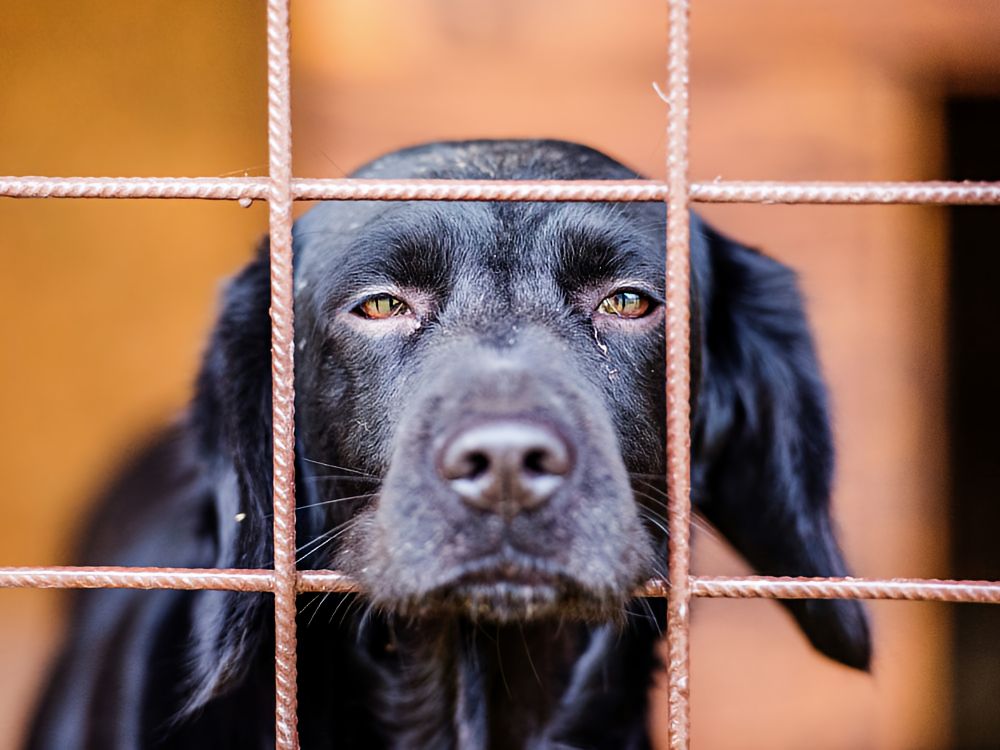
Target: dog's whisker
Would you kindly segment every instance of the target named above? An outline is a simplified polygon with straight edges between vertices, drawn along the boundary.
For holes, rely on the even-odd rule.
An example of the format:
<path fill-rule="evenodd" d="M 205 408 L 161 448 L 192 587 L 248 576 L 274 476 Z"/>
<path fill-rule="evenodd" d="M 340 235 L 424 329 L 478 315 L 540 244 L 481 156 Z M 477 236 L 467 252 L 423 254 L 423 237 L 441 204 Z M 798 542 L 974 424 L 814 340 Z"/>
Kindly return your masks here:
<path fill-rule="evenodd" d="M 309 463 L 333 469 L 366 478 L 379 479 L 374 475 L 354 468 L 337 465 L 305 457 L 301 460 L 303 460 Z"/>
<path fill-rule="evenodd" d="M 345 596 L 345 600 L 350 599 L 350 601 L 342 613 L 339 624 L 343 625 L 349 615 L 355 610 L 361 611 L 360 610 L 364 605 L 363 598 L 355 594 L 353 596 Z M 363 622 L 359 622 L 359 627 L 363 626 Z"/>
<path fill-rule="evenodd" d="M 300 557 L 296 559 L 296 564 L 300 563 L 310 556 L 329 545 L 338 538 L 352 529 L 348 526 L 325 538 L 321 538 L 313 541 L 318 542 L 313 548 L 303 553 Z"/>
<path fill-rule="evenodd" d="M 497 633 L 496 646 L 496 651 L 498 670 L 508 698 L 513 698 L 512 692 L 506 676 L 503 663 L 502 652 L 500 648 L 500 633 L 498 629 Z"/>
<path fill-rule="evenodd" d="M 725 541 L 720 533 L 709 523 L 696 514 L 691 514 L 691 522 L 692 526 L 713 539 L 721 542 Z"/>
<path fill-rule="evenodd" d="M 715 528 L 695 511 L 691 514 L 690 519 L 691 526 L 717 541 L 724 541 L 723 538 Z M 660 512 L 646 505 L 640 505 L 641 511 L 652 521 L 654 517 L 665 524 L 668 523 L 667 517 Z M 634 494 L 658 503 L 659 498 L 652 497 L 640 491 L 633 490 Z"/>
<path fill-rule="evenodd" d="M 647 623 L 651 620 L 649 614 L 626 609 L 622 612 L 626 618 L 631 618 L 631 621 L 626 622 L 627 625 L 634 628 L 636 624 L 634 621 L 638 621 L 642 623 Z M 620 640 L 620 634 L 619 636 L 619 642 Z"/>
<path fill-rule="evenodd" d="M 331 529 L 324 532 L 320 535 L 305 542 L 296 548 L 296 553 L 302 552 L 311 546 L 327 538 L 332 534 L 335 533 L 335 529 Z"/>
<path fill-rule="evenodd" d="M 378 493 L 366 493 L 362 494 L 315 502 L 296 506 L 296 510 L 301 510 L 321 506 L 374 497 Z"/>
<path fill-rule="evenodd" d="M 666 491 L 659 485 L 653 482 L 648 481 L 643 479 L 635 479 L 640 483 L 649 490 L 654 492 L 658 495 L 662 496 L 664 498 L 668 497 Z"/>
<path fill-rule="evenodd" d="M 330 481 L 335 480 L 355 482 L 376 482 L 381 481 L 379 477 L 374 477 L 344 474 L 317 474 L 303 477 L 303 481 Z"/>
<path fill-rule="evenodd" d="M 298 616 L 304 616 L 309 609 L 317 606 L 321 598 L 319 595 L 313 595 L 305 605 L 298 609 Z"/>
<path fill-rule="evenodd" d="M 669 531 L 666 525 L 656 518 L 645 513 L 641 513 L 642 517 L 658 528 L 663 532 L 666 537 L 669 537 Z"/>
<path fill-rule="evenodd" d="M 652 502 L 655 505 L 651 506 L 641 503 L 637 504 L 641 510 L 655 515 L 666 523 L 667 519 L 657 508 L 664 506 L 660 498 L 648 494 L 642 491 L 633 489 L 633 494 L 636 496 Z"/>
<path fill-rule="evenodd" d="M 663 633 L 662 628 L 649 603 L 645 598 L 641 598 L 640 601 L 647 612 L 650 620 L 656 628 L 658 634 L 662 639 Z"/>
<path fill-rule="evenodd" d="M 367 493 L 363 494 L 339 498 L 294 506 L 297 511 L 324 505 L 335 504 L 337 503 L 374 497 L 377 493 Z M 267 513 L 262 517 L 267 518 L 273 517 L 273 513 Z"/>
<path fill-rule="evenodd" d="M 322 597 L 318 597 L 319 599 L 319 604 L 314 610 L 307 623 L 308 626 L 311 626 L 313 621 L 332 592 L 325 592 Z"/>
<path fill-rule="evenodd" d="M 330 617 L 328 619 L 328 624 L 332 624 L 333 620 L 337 613 L 350 598 L 357 596 L 352 594 L 343 594 L 331 613 Z"/>
<path fill-rule="evenodd" d="M 327 530 L 296 548 L 296 553 L 303 552 L 302 556 L 297 559 L 296 564 L 300 562 L 323 546 L 339 537 L 341 535 L 351 530 L 360 517 L 356 516 Z M 304 551 L 309 547 L 314 547 L 305 553 Z"/>
<path fill-rule="evenodd" d="M 529 666 L 534 676 L 536 681 L 539 686 L 543 685 L 542 681 L 537 671 L 531 655 L 530 649 L 525 636 L 523 628 L 523 624 L 519 623 L 518 628 L 525 651 Z"/>

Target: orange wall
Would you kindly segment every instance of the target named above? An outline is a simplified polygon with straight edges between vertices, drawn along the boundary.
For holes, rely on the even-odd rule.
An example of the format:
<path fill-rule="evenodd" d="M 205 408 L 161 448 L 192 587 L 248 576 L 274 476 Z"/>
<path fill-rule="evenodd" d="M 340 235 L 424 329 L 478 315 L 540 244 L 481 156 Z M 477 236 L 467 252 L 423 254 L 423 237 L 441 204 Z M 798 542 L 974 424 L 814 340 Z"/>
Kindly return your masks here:
<path fill-rule="evenodd" d="M 221 278 L 242 263 L 267 220 L 262 206 L 185 202 L 14 201 L 0 200 L 4 273 L 0 275 L 0 467 L 6 480 L 5 523 L 0 529 L 0 565 L 59 563 L 87 497 L 135 442 L 184 405 Z M 664 107 L 650 84 L 663 78 L 665 11 L 661 0 L 550 0 L 542 4 L 523 0 L 296 0 L 293 4 L 293 103 L 296 174 L 335 177 L 390 148 L 434 138 L 543 135 L 588 141 L 654 176 L 663 175 Z M 985 87 L 997 65 L 984 50 L 1000 49 L 996 7 L 987 0 L 955 0 L 945 13 L 931 0 L 844 0 L 837 4 L 808 4 L 786 0 L 694 0 L 692 175 L 696 178 L 913 179 L 941 176 L 939 99 L 946 86 Z M 946 576 L 942 345 L 946 270 L 940 211 L 907 207 L 833 207 L 715 206 L 702 209 L 721 228 L 800 268 L 833 391 L 841 458 L 836 503 L 845 544 L 859 575 Z M 260 174 L 266 161 L 263 4 L 258 0 L 69 3 L 37 0 L 5 8 L 0 44 L 0 174 Z M 702 748 L 946 748 L 948 609 L 934 604 L 874 604 L 877 660 L 873 677 L 854 674 L 815 657 L 774 602 L 698 601 L 694 609 L 692 689 L 695 745 Z M 0 592 L 0 747 L 12 744 L 57 628 L 53 592 Z M 700 532 L 696 572 L 742 572 L 742 565 Z"/>
<path fill-rule="evenodd" d="M 267 224 L 263 206 L 244 210 L 231 203 L 144 201 L 45 201 L 0 199 L 0 255 L 4 259 L 0 280 L 0 467 L 4 480 L 3 523 L 0 527 L 0 565 L 64 563 L 73 530 L 88 499 L 135 443 L 178 410 L 187 398 L 221 278 L 237 268 Z M 80 2 L 33 0 L 29 3 L 4 3 L 0 37 L 0 173 L 64 175 L 216 175 L 246 168 L 257 171 L 266 162 L 263 6 L 258 3 L 161 0 Z M 56 592 L 1 591 L 0 602 L 0 747 L 13 747 L 59 624 Z"/>

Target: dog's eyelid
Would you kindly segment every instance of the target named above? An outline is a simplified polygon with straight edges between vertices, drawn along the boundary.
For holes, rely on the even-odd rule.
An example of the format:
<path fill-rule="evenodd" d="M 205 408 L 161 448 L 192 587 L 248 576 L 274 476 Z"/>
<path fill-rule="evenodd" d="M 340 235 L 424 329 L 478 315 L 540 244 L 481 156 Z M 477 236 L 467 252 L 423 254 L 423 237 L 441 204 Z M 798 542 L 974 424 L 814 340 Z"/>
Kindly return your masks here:
<path fill-rule="evenodd" d="M 411 316 L 415 314 L 409 303 L 398 295 L 391 292 L 376 292 L 365 297 L 350 308 L 351 313 L 369 320 L 383 320 L 406 316 Z"/>
<path fill-rule="evenodd" d="M 593 315 L 603 318 L 621 319 L 627 321 L 635 321 L 648 318 L 662 306 L 663 302 L 659 297 L 642 282 L 624 281 L 607 287 L 593 296 L 596 302 L 592 302 Z"/>
<path fill-rule="evenodd" d="M 621 293 L 636 293 L 648 298 L 653 302 L 660 305 L 664 302 L 656 291 L 642 283 L 630 281 L 611 286 L 603 296 L 606 297 Z"/>
<path fill-rule="evenodd" d="M 597 314 L 632 320 L 647 317 L 655 308 L 655 304 L 648 296 L 636 291 L 622 290 L 605 297 L 600 303 L 595 311 Z"/>

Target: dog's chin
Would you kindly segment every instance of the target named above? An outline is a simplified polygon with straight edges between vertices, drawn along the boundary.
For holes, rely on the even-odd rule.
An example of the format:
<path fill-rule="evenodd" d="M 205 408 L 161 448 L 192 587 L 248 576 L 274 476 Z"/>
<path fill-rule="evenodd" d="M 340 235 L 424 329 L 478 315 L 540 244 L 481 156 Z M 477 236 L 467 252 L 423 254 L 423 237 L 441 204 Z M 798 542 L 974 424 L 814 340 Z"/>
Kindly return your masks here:
<path fill-rule="evenodd" d="M 459 617 L 478 623 L 508 624 L 563 618 L 600 622 L 617 621 L 623 619 L 626 598 L 610 590 L 598 590 L 562 574 L 516 569 L 509 566 L 495 566 L 462 573 L 425 593 L 408 597 L 391 607 L 400 615 L 417 618 Z"/>

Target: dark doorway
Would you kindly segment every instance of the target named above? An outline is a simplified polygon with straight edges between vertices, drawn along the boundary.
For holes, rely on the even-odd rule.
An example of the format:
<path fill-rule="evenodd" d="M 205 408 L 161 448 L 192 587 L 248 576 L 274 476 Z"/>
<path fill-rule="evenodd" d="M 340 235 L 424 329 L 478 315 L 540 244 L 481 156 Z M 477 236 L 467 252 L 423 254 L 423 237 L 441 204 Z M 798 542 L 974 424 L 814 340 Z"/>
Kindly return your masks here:
<path fill-rule="evenodd" d="M 1000 206 L 955 207 L 950 210 L 950 406 L 952 497 L 951 541 L 953 574 L 960 578 L 1000 580 Z M 1000 605 L 954 605 L 954 731 L 956 748 L 1000 748 Z M 947 102 L 950 180 L 1000 180 L 1000 98 L 964 98 Z"/>

